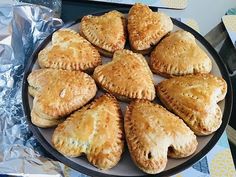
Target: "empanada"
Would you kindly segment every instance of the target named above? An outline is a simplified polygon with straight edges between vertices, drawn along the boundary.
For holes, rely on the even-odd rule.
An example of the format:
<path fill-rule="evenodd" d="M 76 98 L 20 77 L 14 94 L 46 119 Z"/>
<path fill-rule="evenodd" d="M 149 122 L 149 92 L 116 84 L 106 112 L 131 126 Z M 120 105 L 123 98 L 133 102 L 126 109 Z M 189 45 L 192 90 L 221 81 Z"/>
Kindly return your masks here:
<path fill-rule="evenodd" d="M 54 126 L 61 122 L 64 117 L 83 106 L 95 96 L 97 89 L 96 85 L 94 81 L 90 76 L 85 73 L 78 71 L 55 70 L 53 69 L 41 69 L 35 70 L 28 76 L 29 89 L 29 93 L 34 97 L 32 110 L 31 111 L 31 120 L 34 125 L 44 128 Z"/>
<path fill-rule="evenodd" d="M 180 76 L 181 75 L 201 73 L 209 73 L 212 68 L 212 64 L 211 60 L 208 56 L 198 45 L 195 40 L 195 37 L 190 33 L 186 31 L 180 30 L 170 34 L 170 35 L 164 38 L 156 47 L 151 54 L 150 60 L 150 64 L 151 70 L 155 73 L 159 74 L 166 77 Z"/>
<path fill-rule="evenodd" d="M 81 21 L 80 32 L 82 36 L 83 36 L 95 46 L 100 52 L 106 56 L 110 56 L 111 57 L 116 50 L 123 49 L 125 45 L 126 39 L 126 20 L 123 14 L 119 12 L 114 10 L 114 11 L 109 12 L 101 16 L 94 16 L 90 15 L 83 17 Z"/>
<path fill-rule="evenodd" d="M 49 68 L 69 70 L 76 70 L 89 71 L 93 70 L 96 66 L 100 65 L 102 61 L 99 53 L 93 45 L 89 43 L 89 42 L 74 31 L 70 29 L 60 29 L 53 34 L 52 39 L 52 44 L 46 47 L 41 51 L 39 52 L 38 57 L 38 62 L 41 68 Z"/>
<path fill-rule="evenodd" d="M 141 4 L 137 3 L 130 9 L 128 16 L 128 26 L 129 40 L 132 50 L 139 53 L 146 54 L 150 52 L 153 46 L 154 46 L 167 34 L 173 29 L 173 24 L 171 20 L 168 16 L 161 12 L 152 12 L 152 10 L 146 5 Z"/>
<path fill-rule="evenodd" d="M 105 94 L 94 101 L 90 104 L 77 111 L 67 118 L 66 121 L 58 125 L 53 134 L 52 141 L 55 148 L 60 152 L 66 156 L 73 157 L 77 157 L 83 154 L 87 156 L 88 161 L 100 169 L 108 169 L 113 167 L 117 164 L 121 157 L 122 152 L 124 147 L 123 130 L 123 123 L 119 106 L 119 104 L 115 98 L 109 94 Z"/>
<path fill-rule="evenodd" d="M 227 91 L 227 84 L 222 78 L 214 76 L 210 74 L 200 74 L 196 75 L 190 75 L 177 77 L 162 81 L 156 87 L 157 94 L 162 102 L 169 110 L 174 112 L 177 115 L 184 120 L 187 125 L 198 135 L 207 135 L 212 133 L 217 130 L 220 126 L 222 121 L 222 113 L 220 108 L 217 103 L 218 102 L 224 99 Z"/>
<path fill-rule="evenodd" d="M 136 165 L 143 171 L 150 174 L 155 174 L 163 171 L 167 163 L 167 156 L 175 158 L 181 158 L 186 157 L 194 153 L 197 147 L 197 142 L 196 137 L 187 125 L 178 117 L 171 113 L 161 106 L 157 104 L 152 103 L 146 100 L 136 100 L 127 107 L 124 123 L 126 139 L 131 156 Z"/>
<path fill-rule="evenodd" d="M 113 60 L 106 64 L 97 67 L 94 71 L 93 76 L 97 83 L 105 90 L 116 96 L 118 98 L 122 100 L 139 99 L 144 99 L 153 100 L 155 97 L 155 90 L 153 82 L 153 76 L 150 70 L 144 57 L 140 54 L 133 53 L 132 51 L 126 50 L 119 50 L 114 53 Z"/>

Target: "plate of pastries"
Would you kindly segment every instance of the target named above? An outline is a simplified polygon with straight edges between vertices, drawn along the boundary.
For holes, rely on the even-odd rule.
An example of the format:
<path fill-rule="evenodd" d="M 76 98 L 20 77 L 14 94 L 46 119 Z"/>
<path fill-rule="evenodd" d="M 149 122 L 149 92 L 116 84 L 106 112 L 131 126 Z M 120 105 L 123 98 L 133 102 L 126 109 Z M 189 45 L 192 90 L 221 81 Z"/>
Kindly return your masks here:
<path fill-rule="evenodd" d="M 161 12 L 154 12 L 146 5 L 138 3 L 126 11 L 113 10 L 108 12 L 84 16 L 69 27 L 57 30 L 38 47 L 30 59 L 25 73 L 23 89 L 23 99 L 25 111 L 31 129 L 39 141 L 48 152 L 65 164 L 87 175 L 104 176 L 142 176 L 153 174 L 158 176 L 171 175 L 187 168 L 197 162 L 214 146 L 226 127 L 228 119 L 224 112 L 226 106 L 227 82 L 223 79 L 222 74 L 225 70 L 224 66 L 219 66 L 220 58 L 211 46 L 206 42 L 202 36 L 189 27 Z"/>

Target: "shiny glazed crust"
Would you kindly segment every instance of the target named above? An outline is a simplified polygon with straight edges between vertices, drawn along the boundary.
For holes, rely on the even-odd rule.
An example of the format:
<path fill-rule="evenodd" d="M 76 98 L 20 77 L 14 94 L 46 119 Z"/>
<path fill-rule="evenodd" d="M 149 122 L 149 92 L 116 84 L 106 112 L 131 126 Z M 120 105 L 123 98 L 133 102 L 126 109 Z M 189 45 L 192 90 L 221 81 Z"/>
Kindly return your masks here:
<path fill-rule="evenodd" d="M 34 96 L 33 107 L 31 113 L 32 118 L 32 122 L 36 125 L 44 128 L 53 126 L 57 124 L 62 121 L 60 119 L 67 115 L 86 104 L 89 101 L 95 96 L 97 90 L 96 85 L 94 81 L 90 76 L 85 73 L 78 71 L 55 70 L 53 69 L 41 69 L 35 70 L 28 76 L 29 89 L 29 93 Z"/>
<path fill-rule="evenodd" d="M 92 46 L 89 42 L 74 31 L 70 29 L 60 29 L 53 34 L 52 39 L 52 44 L 46 47 L 41 51 L 39 52 L 38 57 L 38 62 L 41 68 L 49 68 L 69 70 L 77 70 L 88 71 L 92 70 L 97 66 L 101 64 L 101 58 L 99 53 L 94 46 Z"/>
<path fill-rule="evenodd" d="M 222 120 L 222 113 L 220 108 L 217 103 L 225 98 L 227 90 L 227 84 L 222 78 L 214 76 L 210 74 L 199 74 L 197 75 L 190 75 L 172 78 L 161 82 L 156 87 L 157 94 L 162 102 L 169 110 L 173 112 L 185 121 L 186 124 L 198 135 L 208 135 L 216 131 L 220 127 Z"/>
<path fill-rule="evenodd" d="M 159 74 L 166 77 L 180 76 L 181 75 L 201 73 L 209 73 L 212 68 L 212 64 L 211 60 L 205 52 L 199 47 L 195 41 L 195 37 L 190 33 L 186 31 L 180 30 L 170 34 L 170 35 L 164 38 L 156 47 L 151 54 L 150 60 L 150 64 L 151 70 L 155 73 Z"/>
<path fill-rule="evenodd" d="M 153 82 L 153 76 L 150 70 L 144 57 L 140 54 L 133 53 L 132 51 L 126 50 L 120 50 L 115 52 L 112 61 L 106 64 L 97 67 L 93 73 L 93 77 L 100 86 L 105 90 L 109 92 L 118 98 L 123 100 L 136 99 L 134 98 L 153 100 L 155 97 L 155 90 Z"/>
<path fill-rule="evenodd" d="M 124 48 L 126 40 L 126 20 L 123 14 L 119 12 L 114 10 L 115 11 L 108 12 L 101 16 L 95 16 L 89 15 L 82 18 L 80 28 L 80 34 L 83 36 L 94 45 L 97 47 L 100 52 L 106 56 L 112 56 L 115 51 Z"/>
<path fill-rule="evenodd" d="M 163 171 L 167 163 L 167 156 L 175 158 L 181 158 L 186 157 L 194 153 L 197 147 L 197 142 L 196 137 L 192 131 L 185 124 L 181 119 L 168 111 L 160 105 L 152 103 L 146 100 L 135 100 L 128 106 L 126 112 L 124 121 L 124 125 L 125 129 L 126 139 L 131 156 L 136 165 L 143 171 L 150 174 L 155 174 Z"/>
<path fill-rule="evenodd" d="M 121 112 L 119 104 L 115 98 L 111 95 L 105 94 L 94 101 L 90 104 L 77 111 L 67 118 L 66 121 L 58 125 L 53 134 L 52 141 L 54 147 L 65 156 L 73 157 L 77 157 L 83 154 L 86 154 L 88 161 L 100 169 L 109 169 L 113 167 L 117 164 L 121 157 L 123 151 L 124 145 L 123 124 Z"/>
<path fill-rule="evenodd" d="M 171 20 L 168 16 L 163 13 L 159 12 L 152 12 L 152 10 L 147 6 L 142 4 L 137 4 L 133 5 L 129 12 L 128 17 L 128 25 L 129 41 L 132 49 L 136 50 L 134 51 L 140 51 L 143 55 L 151 51 L 149 49 L 156 45 L 161 39 L 173 29 L 173 24 Z"/>
<path fill-rule="evenodd" d="M 89 42 L 74 31 L 70 29 L 62 29 L 55 32 L 52 37 L 52 44 L 48 46 L 41 51 L 39 53 L 38 58 L 38 62 L 41 68 L 52 68 L 56 69 L 75 70 L 89 71 L 93 69 L 97 66 L 101 64 L 102 62 L 101 58 L 98 52 Z"/>

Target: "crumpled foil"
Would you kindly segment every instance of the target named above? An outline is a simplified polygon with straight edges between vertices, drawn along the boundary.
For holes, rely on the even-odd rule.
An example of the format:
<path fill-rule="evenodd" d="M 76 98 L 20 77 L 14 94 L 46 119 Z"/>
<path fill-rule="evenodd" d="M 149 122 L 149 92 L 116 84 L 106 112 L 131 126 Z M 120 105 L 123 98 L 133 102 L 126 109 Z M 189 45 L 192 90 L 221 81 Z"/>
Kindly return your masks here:
<path fill-rule="evenodd" d="M 52 32 L 63 25 L 62 19 L 53 18 L 53 14 L 52 10 L 42 6 L 29 5 L 23 4 L 18 4 L 14 5 L 0 5 L 0 174 L 7 174 L 21 176 L 38 176 L 42 177 L 47 176 L 65 176 L 64 171 L 65 165 L 47 158 L 44 150 L 33 136 L 28 127 L 24 113 L 22 103 L 21 93 L 22 81 L 25 67 L 28 60 L 34 49 Z"/>

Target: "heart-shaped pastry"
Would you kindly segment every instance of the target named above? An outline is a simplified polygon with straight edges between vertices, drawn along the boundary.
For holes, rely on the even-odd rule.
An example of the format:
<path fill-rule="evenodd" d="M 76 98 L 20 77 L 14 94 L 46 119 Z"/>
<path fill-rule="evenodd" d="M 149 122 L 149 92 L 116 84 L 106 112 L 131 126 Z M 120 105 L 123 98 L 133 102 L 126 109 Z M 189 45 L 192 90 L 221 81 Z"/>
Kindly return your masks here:
<path fill-rule="evenodd" d="M 91 71 L 97 66 L 101 64 L 101 58 L 98 51 L 89 42 L 74 31 L 70 29 L 62 29 L 55 32 L 52 37 L 52 44 L 48 46 L 38 53 L 38 62 L 41 68 L 49 68 L 69 70 L 74 70 Z"/>
<path fill-rule="evenodd" d="M 170 35 L 164 38 L 156 47 L 151 53 L 150 64 L 151 70 L 155 73 L 159 74 L 166 77 L 180 76 L 181 75 L 201 73 L 209 73 L 212 68 L 212 64 L 211 60 L 208 56 L 198 45 L 195 40 L 195 37 L 190 33 L 186 31 L 180 30 L 170 34 Z"/>
<path fill-rule="evenodd" d="M 150 52 L 153 46 L 154 46 L 167 34 L 173 29 L 173 24 L 171 20 L 168 16 L 163 13 L 159 12 L 152 12 L 152 10 L 147 6 L 142 4 L 136 3 L 130 10 L 128 16 L 128 26 L 129 40 L 132 50 L 139 53 L 146 54 Z"/>
<path fill-rule="evenodd" d="M 124 16 L 124 15 L 119 12 L 114 10 L 115 11 L 108 12 L 101 16 L 94 16 L 90 15 L 83 17 L 81 21 L 80 32 L 82 36 L 83 36 L 95 46 L 96 46 L 99 51 L 106 56 L 112 56 L 115 51 L 124 48 L 126 40 L 126 20 Z"/>
<path fill-rule="evenodd" d="M 97 67 L 94 71 L 93 77 L 100 86 L 105 90 L 116 96 L 118 98 L 122 100 L 136 99 L 136 98 L 140 99 L 144 99 L 153 100 L 155 97 L 155 90 L 153 82 L 153 76 L 150 70 L 144 57 L 140 54 L 133 53 L 132 51 L 126 50 L 119 50 L 114 53 L 113 60 L 106 64 Z"/>
<path fill-rule="evenodd" d="M 120 160 L 124 145 L 123 134 L 123 123 L 119 106 L 119 104 L 113 96 L 107 94 L 100 97 L 94 101 L 90 104 L 77 111 L 67 118 L 63 123 L 58 125 L 53 134 L 52 141 L 55 148 L 60 152 L 66 156 L 73 157 L 77 157 L 86 154 L 88 161 L 100 169 L 109 169 L 115 166 L 118 162 Z"/>
<path fill-rule="evenodd" d="M 157 104 L 152 103 L 146 100 L 136 100 L 127 107 L 125 116 L 124 123 L 126 139 L 131 156 L 136 165 L 143 171 L 150 174 L 155 174 L 163 171 L 167 163 L 167 156 L 175 158 L 181 158 L 186 157 L 194 153 L 197 147 L 197 142 L 196 137 L 187 125 L 178 117 L 171 113 L 161 106 Z"/>
<path fill-rule="evenodd" d="M 32 72 L 28 77 L 29 88 L 29 92 L 34 98 L 33 103 L 33 107 L 31 111 L 31 120 L 34 125 L 44 128 L 54 126 L 61 122 L 64 117 L 83 106 L 95 96 L 97 89 L 96 85 L 94 81 L 90 76 L 85 73 L 78 71 L 57 70 L 51 69 L 40 69 Z"/>
<path fill-rule="evenodd" d="M 191 75 L 176 77 L 163 81 L 156 86 L 157 93 L 159 97 L 162 102 L 169 110 L 173 112 L 185 121 L 186 124 L 198 135 L 207 135 L 212 133 L 217 130 L 220 126 L 222 121 L 222 113 L 220 108 L 217 103 L 225 98 L 227 90 L 227 84 L 222 78 L 214 76 L 210 74 L 199 74 L 197 75 Z"/>

